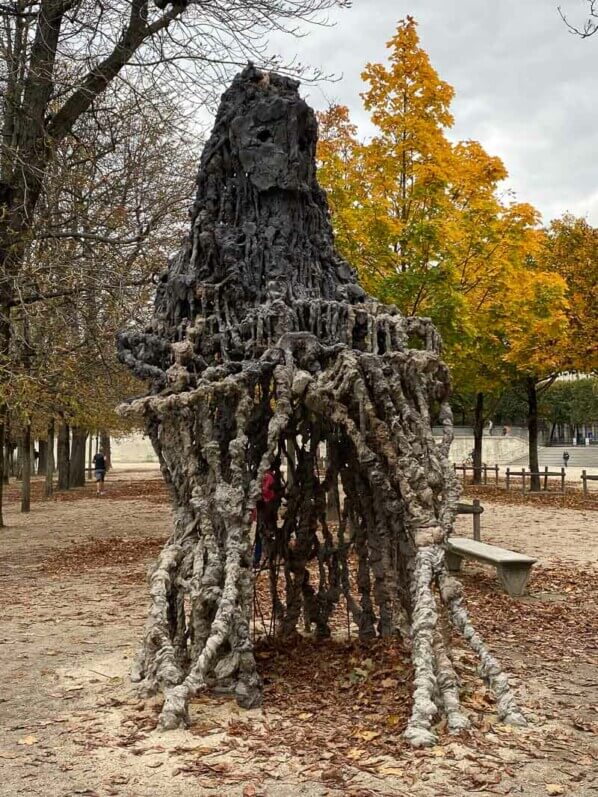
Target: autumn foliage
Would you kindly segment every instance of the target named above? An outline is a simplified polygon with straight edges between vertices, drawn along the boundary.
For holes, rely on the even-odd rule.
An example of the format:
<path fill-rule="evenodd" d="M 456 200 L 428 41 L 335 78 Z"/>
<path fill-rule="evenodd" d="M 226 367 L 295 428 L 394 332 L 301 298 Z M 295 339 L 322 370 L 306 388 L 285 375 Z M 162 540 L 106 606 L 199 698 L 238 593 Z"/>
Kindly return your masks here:
<path fill-rule="evenodd" d="M 367 64 L 362 74 L 366 87 L 361 97 L 375 130 L 373 137 L 362 141 L 346 107 L 332 106 L 320 115 L 320 180 L 328 191 L 339 249 L 358 267 L 364 288 L 384 301 L 396 304 L 405 314 L 429 315 L 441 331 L 458 390 L 474 392 L 495 390 L 528 374 L 539 377 L 570 367 L 587 368 L 595 355 L 589 344 L 571 343 L 580 330 L 596 330 L 596 315 L 590 304 L 596 281 L 596 232 L 585 221 L 566 217 L 543 231 L 539 214 L 530 204 L 518 202 L 502 185 L 508 172 L 500 159 L 487 153 L 479 142 L 451 140 L 453 88 L 440 78 L 419 42 L 416 22 L 410 16 L 401 22 L 388 45 L 389 55 L 387 64 Z"/>

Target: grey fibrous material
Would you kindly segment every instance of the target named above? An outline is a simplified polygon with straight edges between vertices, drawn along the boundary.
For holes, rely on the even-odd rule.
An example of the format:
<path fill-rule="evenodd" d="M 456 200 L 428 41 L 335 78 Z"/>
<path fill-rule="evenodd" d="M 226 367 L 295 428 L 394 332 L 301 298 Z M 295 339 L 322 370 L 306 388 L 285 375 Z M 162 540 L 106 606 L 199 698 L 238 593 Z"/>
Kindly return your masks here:
<path fill-rule="evenodd" d="M 318 130 L 313 112 L 299 96 L 297 81 L 249 66 L 224 93 L 213 131 L 201 158 L 189 236 L 158 286 L 153 318 L 148 330 L 122 333 L 119 340 L 120 359 L 151 384 L 149 396 L 133 401 L 125 411 L 142 412 L 166 480 L 171 487 L 175 512 L 174 530 L 150 576 L 151 609 L 133 675 L 146 692 L 164 691 L 161 727 L 170 728 L 187 723 L 189 700 L 203 688 L 231 691 L 243 707 L 259 705 L 262 693 L 251 637 L 252 595 L 251 517 L 265 472 L 272 468 L 281 480 L 281 463 L 285 463 L 288 483 L 278 523 L 264 539 L 276 632 L 283 636 L 295 633 L 302 614 L 305 627 L 321 637 L 330 635 L 330 618 L 336 604 L 343 598 L 362 639 L 403 633 L 410 643 L 416 672 L 413 713 L 405 735 L 415 746 L 434 743 L 433 719 L 439 709 L 446 713 L 451 732 L 468 726 L 459 706 L 457 679 L 438 618 L 451 619 L 480 655 L 482 673 L 496 690 L 503 717 L 520 721 L 506 678 L 470 624 L 454 584 L 445 573 L 443 544 L 452 530 L 459 492 L 447 455 L 452 438 L 449 373 L 440 356 L 441 340 L 428 318 L 404 318 L 395 307 L 380 304 L 364 293 L 353 270 L 335 250 L 326 199 L 316 180 L 315 153 Z M 339 501 L 339 530 L 334 534 L 326 519 L 326 494 Z M 356 559 L 357 595 L 352 590 L 348 559 L 353 552 Z M 439 445 L 432 435 L 432 414 L 445 429 Z M 327 444 L 327 471 L 319 471 L 318 447 Z M 283 575 L 284 595 L 279 594 L 279 570 Z"/>

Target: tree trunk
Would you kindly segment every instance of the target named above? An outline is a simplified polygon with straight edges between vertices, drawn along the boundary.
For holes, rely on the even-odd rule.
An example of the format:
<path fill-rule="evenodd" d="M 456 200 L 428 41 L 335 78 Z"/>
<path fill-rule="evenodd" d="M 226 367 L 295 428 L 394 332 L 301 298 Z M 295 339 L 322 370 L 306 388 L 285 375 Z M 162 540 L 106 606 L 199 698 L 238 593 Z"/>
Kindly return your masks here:
<path fill-rule="evenodd" d="M 30 512 L 30 496 L 32 460 L 31 453 L 31 424 L 29 421 L 25 427 L 23 438 L 22 451 L 22 475 L 21 498 L 21 512 L 26 513 Z"/>
<path fill-rule="evenodd" d="M 528 405 L 528 420 L 527 420 L 529 440 L 529 466 L 532 473 L 530 480 L 530 490 L 539 491 L 540 487 L 538 448 L 538 420 L 537 397 L 536 382 L 535 377 L 531 376 L 526 378 L 527 397 Z"/>
<path fill-rule="evenodd" d="M 106 462 L 106 469 L 107 471 L 111 469 L 111 440 L 109 432 L 106 430 L 100 430 L 100 448 L 103 450 Z"/>
<path fill-rule="evenodd" d="M 4 430 L 4 442 L 2 454 L 2 484 L 9 484 L 10 472 L 11 467 L 9 447 L 7 437 L 6 429 L 3 426 Z"/>
<path fill-rule="evenodd" d="M 17 439 L 16 456 L 13 460 L 12 474 L 19 480 L 22 480 L 23 464 L 23 440 L 22 436 Z"/>
<path fill-rule="evenodd" d="M 58 489 L 63 490 L 69 489 L 70 483 L 69 477 L 70 459 L 70 430 L 68 424 L 61 423 L 58 434 L 58 448 L 57 452 L 58 466 Z"/>
<path fill-rule="evenodd" d="M 14 442 L 12 438 L 9 413 L 7 411 L 5 423 L 6 423 L 5 430 L 5 483 L 9 484 L 9 478 L 16 475 L 16 469 L 15 446 Z"/>
<path fill-rule="evenodd" d="M 4 484 L 9 484 L 10 473 L 11 469 L 11 460 L 10 421 L 6 407 L 5 406 L 0 410 L 0 414 L 3 419 L 4 439 L 2 450 L 3 468 L 3 475 L 2 480 Z"/>
<path fill-rule="evenodd" d="M 52 420 L 48 426 L 47 439 L 47 456 L 45 474 L 44 497 L 48 498 L 52 496 L 53 492 L 54 459 L 54 443 L 55 433 L 54 420 Z"/>
<path fill-rule="evenodd" d="M 3 269 L 0 265 L 0 361 L 10 362 L 10 305 L 8 300 L 12 295 L 12 288 L 5 276 Z M 3 505 L 2 496 L 3 486 L 9 482 L 10 463 L 7 445 L 10 439 L 9 428 L 9 417 L 6 404 L 1 404 L 0 409 L 0 425 L 1 429 L 0 436 L 1 443 L 0 448 L 0 458 L 2 462 L 0 466 L 0 527 L 4 526 L 2 513 Z M 9 377 L 3 375 L 0 379 L 0 395 L 4 395 L 3 385 Z M 4 201 L 0 198 L 0 220 L 5 212 Z M 0 240 L 0 263 L 4 260 L 2 252 L 3 247 Z M 0 185 L 0 195 L 4 186 Z M 0 237 L 2 233 L 2 227 L 0 223 Z"/>
<path fill-rule="evenodd" d="M 90 432 L 89 435 L 88 448 L 88 452 L 87 467 L 91 473 L 93 462 L 93 440 L 94 436 L 92 432 Z"/>
<path fill-rule="evenodd" d="M 85 458 L 87 431 L 79 427 L 73 427 L 69 473 L 69 487 L 81 487 L 85 486 Z"/>
<path fill-rule="evenodd" d="M 3 495 L 5 476 L 5 453 L 4 449 L 5 437 L 5 407 L 0 407 L 0 528 L 4 527 L 3 514 Z"/>
<path fill-rule="evenodd" d="M 38 467 L 37 471 L 38 475 L 45 475 L 47 466 L 47 462 L 48 444 L 47 440 L 39 440 L 38 442 L 39 450 L 38 463 Z"/>
<path fill-rule="evenodd" d="M 474 468 L 473 475 L 473 483 L 480 484 L 482 480 L 482 453 L 483 431 L 484 418 L 483 414 L 484 410 L 484 393 L 478 392 L 476 396 L 476 400 L 473 431 L 474 429 L 474 441 L 473 464 Z"/>

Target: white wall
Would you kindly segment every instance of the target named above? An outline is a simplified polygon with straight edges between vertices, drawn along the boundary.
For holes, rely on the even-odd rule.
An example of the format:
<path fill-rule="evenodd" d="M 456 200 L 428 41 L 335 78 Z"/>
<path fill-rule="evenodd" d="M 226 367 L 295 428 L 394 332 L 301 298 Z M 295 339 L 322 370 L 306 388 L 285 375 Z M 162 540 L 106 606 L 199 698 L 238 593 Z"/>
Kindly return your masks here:
<path fill-rule="evenodd" d="M 489 436 L 485 433 L 483 438 L 482 451 L 482 461 L 489 465 L 498 464 L 507 464 L 527 454 L 527 441 L 519 437 L 501 436 Z M 129 436 L 112 440 L 112 461 L 116 464 L 139 463 L 157 463 L 158 461 L 149 439 L 140 433 L 136 433 Z M 465 460 L 474 447 L 474 436 L 459 436 L 454 439 L 449 454 L 451 461 L 459 464 Z"/>
<path fill-rule="evenodd" d="M 150 441 L 149 438 L 140 433 L 136 433 L 126 437 L 111 440 L 111 459 L 114 464 L 137 463 L 155 462 L 157 464 L 158 460 Z"/>
<path fill-rule="evenodd" d="M 528 450 L 528 444 L 526 440 L 518 437 L 500 436 L 491 436 L 484 434 L 482 442 L 482 462 L 489 465 L 500 464 L 507 464 L 527 454 Z M 467 458 L 474 447 L 474 437 L 456 437 L 451 445 L 449 456 L 452 462 L 460 464 Z"/>

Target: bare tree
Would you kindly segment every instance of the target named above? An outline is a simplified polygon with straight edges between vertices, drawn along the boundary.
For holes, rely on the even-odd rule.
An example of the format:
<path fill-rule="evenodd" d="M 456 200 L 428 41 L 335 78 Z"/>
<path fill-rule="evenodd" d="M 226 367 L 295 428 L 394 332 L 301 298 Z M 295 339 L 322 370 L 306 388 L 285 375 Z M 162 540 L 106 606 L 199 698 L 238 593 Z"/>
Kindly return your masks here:
<path fill-rule="evenodd" d="M 92 116 L 83 117 L 59 145 L 48 167 L 12 308 L 10 364 L 11 388 L 5 400 L 13 427 L 21 437 L 25 430 L 19 409 L 24 410 L 44 436 L 56 417 L 73 428 L 72 458 L 83 449 L 88 430 L 123 424 L 113 408 L 138 388 L 115 358 L 114 339 L 117 329 L 134 321 L 143 322 L 158 273 L 179 243 L 191 193 L 194 145 L 185 137 L 172 135 L 172 127 L 182 118 L 166 94 L 154 97 L 155 105 L 141 115 L 137 112 L 136 100 L 126 85 L 110 87 Z M 70 486 L 80 486 L 84 477 L 83 456 L 76 467 L 71 461 Z M 67 472 L 63 448 L 61 472 Z"/>

